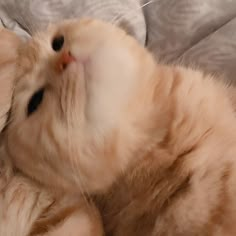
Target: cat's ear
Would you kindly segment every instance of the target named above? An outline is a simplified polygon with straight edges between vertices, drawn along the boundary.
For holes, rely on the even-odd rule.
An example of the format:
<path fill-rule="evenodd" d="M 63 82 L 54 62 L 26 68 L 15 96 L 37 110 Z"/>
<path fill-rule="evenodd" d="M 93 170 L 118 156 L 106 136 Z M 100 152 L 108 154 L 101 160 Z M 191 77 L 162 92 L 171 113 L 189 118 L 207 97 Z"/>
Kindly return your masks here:
<path fill-rule="evenodd" d="M 16 63 L 18 52 L 18 48 L 21 42 L 21 40 L 19 36 L 18 36 L 14 33 L 3 28 L 0 28 L 0 129 L 1 131 L 6 121 L 6 114 L 10 107 L 13 88 L 15 76 L 16 68 Z"/>

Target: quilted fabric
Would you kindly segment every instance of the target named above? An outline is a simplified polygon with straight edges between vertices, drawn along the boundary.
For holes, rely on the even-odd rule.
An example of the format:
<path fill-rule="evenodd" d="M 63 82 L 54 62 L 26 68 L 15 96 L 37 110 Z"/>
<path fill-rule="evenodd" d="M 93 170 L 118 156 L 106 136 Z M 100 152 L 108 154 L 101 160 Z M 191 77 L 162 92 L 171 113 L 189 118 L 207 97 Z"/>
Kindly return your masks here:
<path fill-rule="evenodd" d="M 146 17 L 147 31 L 147 44 L 149 48 L 156 56 L 160 60 L 170 63 L 184 64 L 192 67 L 196 67 L 210 73 L 224 75 L 226 79 L 236 83 L 236 78 L 235 74 L 236 70 L 236 0 L 155 0 L 144 8 L 144 12 Z"/>
<path fill-rule="evenodd" d="M 142 43 L 144 43 L 146 34 L 145 29 L 146 29 L 143 14 L 138 1 L 136 0 L 108 0 L 104 1 L 98 0 L 0 0 L 0 18 L 2 25 L 14 31 L 23 36 L 30 36 L 36 31 L 43 28 L 50 22 L 56 22 L 66 18 L 70 18 L 93 17 L 108 21 L 113 22 L 122 27 L 135 37 Z"/>
<path fill-rule="evenodd" d="M 146 39 L 146 45 L 154 54 L 160 60 L 170 63 L 178 63 L 199 68 L 207 72 L 219 74 L 223 74 L 228 80 L 236 83 L 235 75 L 236 49 L 236 0 L 108 0 L 104 1 L 98 0 L 0 0 L 0 17 L 2 25 L 15 31 L 21 35 L 27 36 L 31 35 L 37 30 L 44 27 L 50 22 L 56 22 L 62 19 L 67 18 L 90 16 L 117 23 L 135 37 L 143 44 Z M 143 4 L 147 5 L 141 9 Z"/>

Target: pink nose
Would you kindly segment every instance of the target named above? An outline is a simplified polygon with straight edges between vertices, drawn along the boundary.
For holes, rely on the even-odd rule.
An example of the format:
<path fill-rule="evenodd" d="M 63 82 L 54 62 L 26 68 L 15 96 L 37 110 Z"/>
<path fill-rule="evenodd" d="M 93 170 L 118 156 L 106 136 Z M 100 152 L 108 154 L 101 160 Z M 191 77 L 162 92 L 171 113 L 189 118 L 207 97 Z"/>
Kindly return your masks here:
<path fill-rule="evenodd" d="M 57 62 L 57 66 L 56 64 L 57 70 L 59 70 L 59 72 L 61 72 L 66 69 L 69 64 L 75 61 L 75 58 L 69 53 L 71 52 L 67 52 L 66 51 L 62 52 Z"/>

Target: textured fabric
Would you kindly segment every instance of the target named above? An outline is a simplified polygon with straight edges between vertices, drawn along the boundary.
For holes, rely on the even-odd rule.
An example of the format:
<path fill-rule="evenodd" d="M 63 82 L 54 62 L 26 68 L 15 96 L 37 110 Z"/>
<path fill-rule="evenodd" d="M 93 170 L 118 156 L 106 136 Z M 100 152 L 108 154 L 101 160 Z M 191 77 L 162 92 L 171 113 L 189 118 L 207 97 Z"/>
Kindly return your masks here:
<path fill-rule="evenodd" d="M 61 19 L 86 16 L 97 17 L 109 21 L 113 21 L 118 18 L 117 24 L 121 26 L 127 30 L 143 44 L 146 38 L 147 46 L 155 55 L 160 60 L 170 63 L 178 63 L 198 67 L 206 72 L 222 74 L 231 81 L 236 81 L 235 77 L 236 47 L 236 0 L 152 0 L 141 11 L 140 6 L 150 1 L 147 0 L 53 0 L 0 0 L 0 17 L 1 21 L 4 26 L 13 30 L 22 35 L 30 35 L 50 22 L 55 22 Z"/>
<path fill-rule="evenodd" d="M 236 70 L 236 0 L 155 0 L 144 8 L 147 27 L 147 44 L 149 48 L 156 56 L 160 60 L 170 63 L 179 63 L 199 68 L 207 72 L 225 75 L 225 78 L 236 82 L 236 78 L 235 74 Z"/>
<path fill-rule="evenodd" d="M 138 0 L 108 0 L 104 1 L 98 0 L 0 0 L 0 19 L 3 26 L 14 31 L 23 36 L 27 36 L 31 35 L 36 31 L 45 27 L 50 22 L 56 22 L 62 19 L 70 18 L 93 17 L 99 18 L 108 21 L 116 22 L 116 24 L 122 27 L 135 37 L 143 44 L 145 41 L 145 23 L 142 11 Z"/>

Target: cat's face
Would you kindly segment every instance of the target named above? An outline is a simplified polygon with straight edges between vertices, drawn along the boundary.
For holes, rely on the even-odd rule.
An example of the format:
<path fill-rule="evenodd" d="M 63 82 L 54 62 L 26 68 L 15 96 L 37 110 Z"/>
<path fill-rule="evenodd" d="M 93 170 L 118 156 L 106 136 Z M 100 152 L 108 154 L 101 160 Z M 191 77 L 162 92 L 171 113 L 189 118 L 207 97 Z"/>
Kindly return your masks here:
<path fill-rule="evenodd" d="M 7 151 L 16 166 L 28 175 L 50 186 L 57 186 L 76 190 L 81 183 L 87 191 L 101 190 L 113 182 L 118 173 L 125 169 L 128 163 L 127 153 L 132 146 L 129 142 L 135 134 L 130 124 L 135 121 L 135 110 L 138 103 L 137 98 L 141 82 L 148 73 L 144 73 L 142 68 L 150 64 L 151 58 L 147 52 L 121 30 L 109 24 L 87 19 L 80 21 L 68 21 L 56 26 L 51 27 L 47 32 L 38 34 L 30 41 L 22 45 L 19 49 L 17 80 L 14 95 L 9 126 L 6 130 L 6 143 Z"/>

